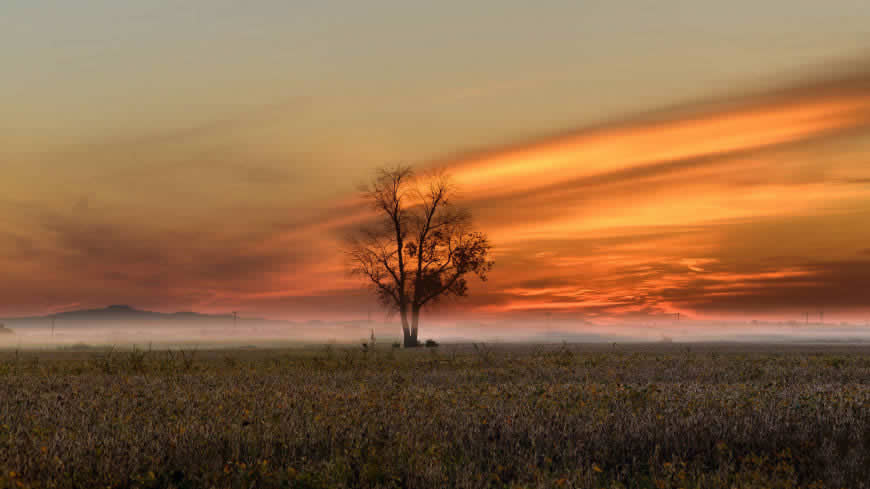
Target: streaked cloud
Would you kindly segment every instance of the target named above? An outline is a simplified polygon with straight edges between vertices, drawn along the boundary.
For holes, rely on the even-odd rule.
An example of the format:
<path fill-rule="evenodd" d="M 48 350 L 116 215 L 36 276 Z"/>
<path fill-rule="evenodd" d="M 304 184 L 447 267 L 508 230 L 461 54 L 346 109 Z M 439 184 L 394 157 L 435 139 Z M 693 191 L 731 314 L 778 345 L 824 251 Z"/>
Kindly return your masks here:
<path fill-rule="evenodd" d="M 339 238 L 372 216 L 352 190 L 377 164 L 411 160 L 421 168 L 445 168 L 452 174 L 476 220 L 495 245 L 497 265 L 486 284 L 474 283 L 471 299 L 444 307 L 464 315 L 540 317 L 549 313 L 578 320 L 614 322 L 679 313 L 698 318 L 767 316 L 788 317 L 821 306 L 857 318 L 870 311 L 865 285 L 870 279 L 870 74 L 863 59 L 814 81 L 767 81 L 768 90 L 738 93 L 727 76 L 716 78 L 732 95 L 651 112 L 649 107 L 709 93 L 704 74 L 685 75 L 712 62 L 684 31 L 664 28 L 660 56 L 640 60 L 647 18 L 603 2 L 597 12 L 635 27 L 617 39 L 587 27 L 594 44 L 577 33 L 575 6 L 549 7 L 553 29 L 542 41 L 514 27 L 527 23 L 523 4 L 498 5 L 513 16 L 492 17 L 488 8 L 425 8 L 462 29 L 445 52 L 442 26 L 394 23 L 359 6 L 341 22 L 384 53 L 330 31 L 336 20 L 318 5 L 307 6 L 319 23 L 299 20 L 290 4 L 268 4 L 270 15 L 225 1 L 220 9 L 202 8 L 215 20 L 247 19 L 218 45 L 194 39 L 189 24 L 200 10 L 191 6 L 176 18 L 174 7 L 156 6 L 152 12 L 119 4 L 110 9 L 119 25 L 101 24 L 83 11 L 67 12 L 93 28 L 93 37 L 80 35 L 56 10 L 46 14 L 21 4 L 16 14 L 62 28 L 63 38 L 43 40 L 15 80 L 17 96 L 4 95 L 9 110 L 0 139 L 4 177 L 0 184 L 0 260 L 6 278 L 0 286 L 0 313 L 35 313 L 124 302 L 159 310 L 243 311 L 279 317 L 361 315 L 374 302 L 345 273 Z M 785 68 L 781 51 L 765 45 L 757 58 L 743 46 L 716 59 L 753 76 L 769 63 Z M 812 38 L 839 36 L 829 50 L 855 45 L 828 5 L 823 8 L 828 30 Z M 736 17 L 725 27 L 749 29 L 764 38 L 781 12 L 774 8 L 758 26 Z M 148 26 L 169 21 L 172 36 L 156 43 Z M 489 26 L 501 41 L 477 44 L 478 26 Z M 383 10 L 416 18 L 415 7 L 391 5 Z M 4 31 L 11 41 L 29 37 L 18 26 Z M 682 2 L 667 2 L 653 13 L 689 8 Z M 564 60 L 575 53 L 591 63 L 567 67 Z M 792 53 L 793 65 L 804 66 L 803 49 Z M 159 71 L 163 54 L 172 59 L 172 70 Z M 407 46 L 386 33 L 385 26 L 407 38 Z M 864 26 L 857 14 L 847 22 L 854 29 Z M 814 61 L 831 54 L 814 46 Z M 581 129 L 564 130 L 576 121 L 587 121 Z M 581 53 L 577 46 L 608 46 Z M 719 36 L 705 46 L 724 46 Z M 226 28 L 234 22 L 201 24 Z M 124 49 L 112 50 L 119 35 Z M 281 21 L 293 17 L 295 30 Z M 703 19 L 711 29 L 719 19 Z"/>

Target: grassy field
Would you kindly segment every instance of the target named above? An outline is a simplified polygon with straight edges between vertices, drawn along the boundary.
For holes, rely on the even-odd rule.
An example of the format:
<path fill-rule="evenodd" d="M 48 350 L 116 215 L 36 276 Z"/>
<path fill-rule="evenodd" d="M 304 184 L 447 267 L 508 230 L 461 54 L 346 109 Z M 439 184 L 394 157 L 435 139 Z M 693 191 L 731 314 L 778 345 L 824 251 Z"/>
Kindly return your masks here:
<path fill-rule="evenodd" d="M 178 351 L 1 352 L 0 360 L 0 487 L 175 487 L 180 488 L 483 487 L 816 488 L 870 488 L 870 350 L 866 347 L 813 347 L 622 345 L 477 346 L 465 345 L 413 350 L 326 347 L 290 350 Z"/>

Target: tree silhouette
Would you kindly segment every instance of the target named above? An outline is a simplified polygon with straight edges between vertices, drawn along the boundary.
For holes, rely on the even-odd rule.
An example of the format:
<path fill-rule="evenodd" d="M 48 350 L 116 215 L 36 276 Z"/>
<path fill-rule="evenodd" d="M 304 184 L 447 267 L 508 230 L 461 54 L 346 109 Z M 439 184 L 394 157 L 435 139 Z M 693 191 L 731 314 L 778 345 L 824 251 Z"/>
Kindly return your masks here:
<path fill-rule="evenodd" d="M 348 241 L 347 253 L 350 263 L 350 274 L 369 280 L 381 304 L 400 313 L 405 347 L 419 346 L 418 335 L 419 315 L 424 308 L 446 298 L 467 296 L 468 290 L 467 275 L 472 274 L 484 281 L 494 262 L 489 259 L 490 244 L 485 234 L 472 230 L 470 212 L 452 205 L 456 191 L 447 174 L 439 172 L 418 176 L 407 165 L 379 169 L 371 182 L 362 188 L 362 195 L 376 213 L 376 218 L 360 227 Z"/>

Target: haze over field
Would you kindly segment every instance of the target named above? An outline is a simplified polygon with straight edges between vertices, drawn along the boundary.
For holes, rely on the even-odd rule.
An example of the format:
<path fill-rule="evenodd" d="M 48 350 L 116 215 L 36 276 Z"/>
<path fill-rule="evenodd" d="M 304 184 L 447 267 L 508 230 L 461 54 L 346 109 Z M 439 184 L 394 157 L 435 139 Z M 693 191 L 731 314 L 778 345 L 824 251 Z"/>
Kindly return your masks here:
<path fill-rule="evenodd" d="M 535 337 L 553 330 L 660 340 L 665 337 L 708 339 L 769 332 L 751 321 L 778 323 L 769 334 L 813 337 L 783 323 L 820 322 L 820 335 L 863 338 L 870 311 L 870 63 L 865 47 L 870 4 L 858 1 L 727 2 L 543 2 L 441 2 L 425 5 L 387 0 L 354 3 L 199 0 L 186 2 L 10 1 L 0 6 L 0 57 L 8 67 L 0 84 L 0 268 L 0 317 L 41 316 L 120 303 L 159 312 L 192 311 L 293 321 L 298 335 L 316 324 L 384 316 L 360 281 L 347 276 L 339 240 L 370 217 L 354 190 L 378 166 L 398 162 L 449 171 L 478 227 L 489 235 L 496 263 L 486 283 L 472 282 L 469 298 L 437 307 L 422 320 L 441 336 Z"/>

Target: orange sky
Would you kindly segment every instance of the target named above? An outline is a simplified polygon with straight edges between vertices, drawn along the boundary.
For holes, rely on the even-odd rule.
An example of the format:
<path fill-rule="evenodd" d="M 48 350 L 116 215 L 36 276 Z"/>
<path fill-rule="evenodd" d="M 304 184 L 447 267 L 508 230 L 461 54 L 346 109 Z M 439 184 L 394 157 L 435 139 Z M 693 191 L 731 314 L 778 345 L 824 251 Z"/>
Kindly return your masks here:
<path fill-rule="evenodd" d="M 870 79 L 860 74 L 646 115 L 531 142 L 422 165 L 446 167 L 462 190 L 462 200 L 494 243 L 497 265 L 487 284 L 473 283 L 471 298 L 448 307 L 468 315 L 495 317 L 535 317 L 548 313 L 594 321 L 634 320 L 677 313 L 696 318 L 800 317 L 804 311 L 827 310 L 830 317 L 862 318 L 870 312 L 867 283 L 870 278 L 870 152 Z M 85 196 L 68 211 L 52 213 L 27 204 L 5 210 L 6 221 L 22 224 L 17 229 L 7 227 L 3 303 L 7 313 L 36 313 L 112 303 L 129 303 L 162 310 L 185 309 L 219 312 L 234 310 L 276 317 L 355 316 L 369 310 L 372 300 L 359 283 L 346 278 L 338 249 L 338 239 L 365 218 L 351 192 L 331 202 L 295 208 L 279 220 L 273 208 L 243 216 L 230 210 L 210 221 L 212 228 L 178 226 L 170 217 L 146 228 L 137 224 L 135 216 L 117 216 L 106 206 L 97 214 Z M 176 207 L 173 218 L 180 219 L 186 209 Z"/>
<path fill-rule="evenodd" d="M 121 304 L 162 311 L 191 310 L 284 318 L 365 317 L 375 301 L 359 282 L 347 278 L 338 248 L 339 239 L 364 219 L 353 189 L 379 165 L 406 162 L 420 168 L 445 167 L 461 189 L 462 200 L 494 245 L 496 265 L 487 283 L 471 282 L 471 297 L 434 311 L 434 315 L 540 319 L 546 315 L 600 322 L 643 321 L 678 312 L 693 318 L 796 318 L 825 309 L 827 318 L 863 321 L 870 317 L 870 75 L 866 55 L 853 51 L 865 44 L 870 3 L 847 0 L 707 3 L 661 0 L 645 8 L 614 2 L 438 2 L 429 4 L 383 0 L 359 3 L 193 0 L 181 9 L 173 2 L 97 2 L 84 8 L 60 2 L 49 9 L 14 0 L 0 8 L 0 52 L 17 68 L 4 75 L 0 99 L 0 317 Z"/>
<path fill-rule="evenodd" d="M 828 311 L 828 317 L 863 318 L 870 310 L 867 283 L 870 267 L 870 163 L 867 156 L 870 115 L 870 80 L 860 75 L 729 100 L 592 128 L 504 150 L 495 150 L 435 164 L 448 169 L 462 189 L 463 200 L 496 245 L 497 266 L 488 284 L 475 284 L 473 298 L 453 306 L 473 315 L 539 315 L 549 312 L 590 320 L 649 318 L 678 312 L 692 318 L 799 318 L 806 312 Z M 344 278 L 340 261 L 327 252 L 320 259 L 300 260 L 296 272 L 284 277 L 278 289 L 245 297 L 250 300 L 303 305 L 310 299 L 325 301 L 350 294 L 356 284 Z M 288 247 L 330 249 L 335 239 L 361 221 L 350 200 L 268 240 L 262 250 Z"/>

